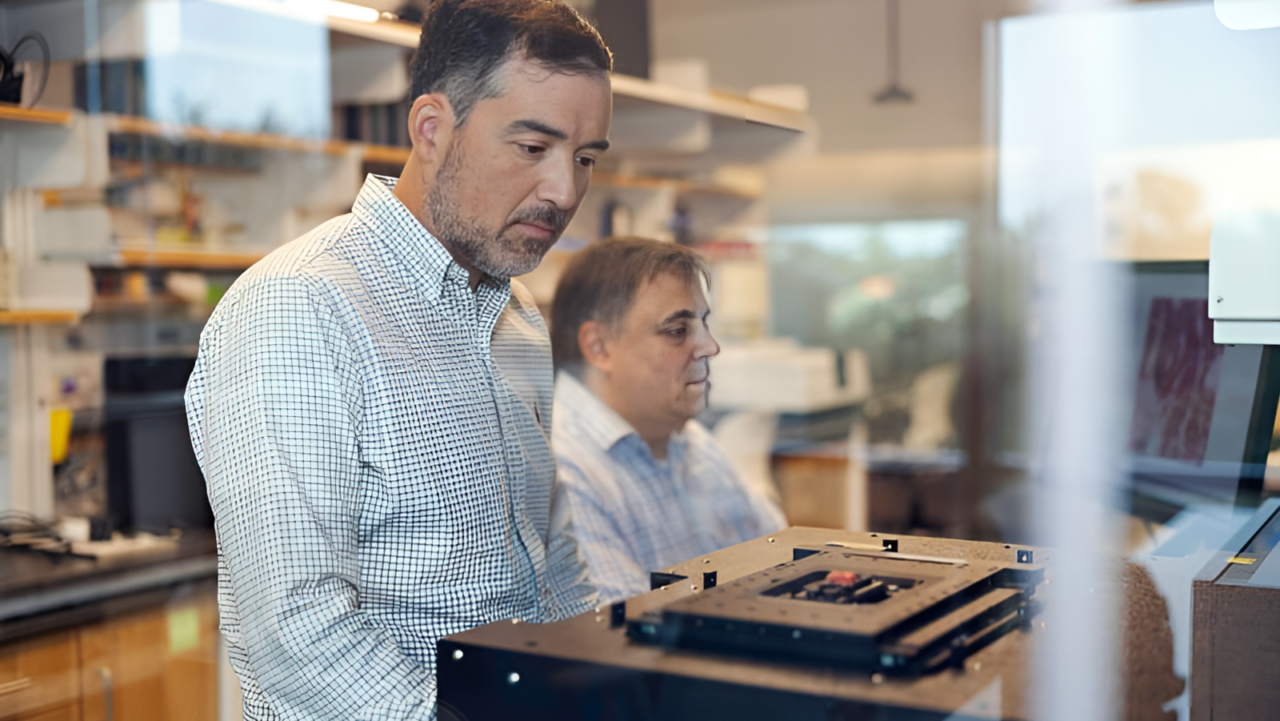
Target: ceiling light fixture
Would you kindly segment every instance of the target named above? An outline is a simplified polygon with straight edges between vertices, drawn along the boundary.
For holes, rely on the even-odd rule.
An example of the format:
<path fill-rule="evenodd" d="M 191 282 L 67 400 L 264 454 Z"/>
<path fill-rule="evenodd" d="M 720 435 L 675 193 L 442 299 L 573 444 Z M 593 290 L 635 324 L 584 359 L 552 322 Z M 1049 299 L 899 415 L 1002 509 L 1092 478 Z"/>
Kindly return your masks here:
<path fill-rule="evenodd" d="M 914 93 L 900 86 L 899 79 L 899 39 L 898 0 L 886 0 L 887 34 L 887 49 L 889 84 L 873 97 L 876 104 L 902 103 L 910 103 L 914 101 Z"/>

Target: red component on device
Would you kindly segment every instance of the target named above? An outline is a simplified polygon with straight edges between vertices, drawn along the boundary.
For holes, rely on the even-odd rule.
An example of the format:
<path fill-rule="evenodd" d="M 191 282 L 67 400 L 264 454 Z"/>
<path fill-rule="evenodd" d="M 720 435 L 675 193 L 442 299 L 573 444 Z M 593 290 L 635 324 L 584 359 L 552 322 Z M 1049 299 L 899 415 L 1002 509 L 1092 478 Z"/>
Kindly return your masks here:
<path fill-rule="evenodd" d="M 851 586 L 855 584 L 858 579 L 858 575 L 854 572 L 850 571 L 830 571 L 825 579 L 825 583 L 841 586 Z"/>

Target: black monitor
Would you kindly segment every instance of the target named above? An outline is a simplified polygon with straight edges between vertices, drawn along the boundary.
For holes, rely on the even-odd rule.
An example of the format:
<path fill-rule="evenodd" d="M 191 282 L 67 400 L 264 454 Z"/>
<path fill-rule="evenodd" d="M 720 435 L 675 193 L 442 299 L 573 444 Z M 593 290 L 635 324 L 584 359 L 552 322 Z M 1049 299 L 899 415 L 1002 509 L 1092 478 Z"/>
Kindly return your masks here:
<path fill-rule="evenodd" d="M 115 527 L 121 530 L 165 533 L 171 528 L 213 528 L 213 518 L 204 482 L 189 437 L 183 397 L 186 383 L 194 366 L 193 358 L 111 358 L 104 364 L 104 382 L 106 394 L 105 429 L 108 474 L 107 481 L 108 513 Z"/>
<path fill-rule="evenodd" d="M 1253 506 L 1260 501 L 1280 390 L 1280 354 L 1261 346 L 1226 346 L 1213 343 L 1213 324 L 1208 315 L 1208 265 L 1206 261 L 1133 263 L 1134 330 L 1129 349 L 1134 397 L 1125 438 L 1134 513 L 1156 519 L 1196 503 L 1217 503 Z"/>

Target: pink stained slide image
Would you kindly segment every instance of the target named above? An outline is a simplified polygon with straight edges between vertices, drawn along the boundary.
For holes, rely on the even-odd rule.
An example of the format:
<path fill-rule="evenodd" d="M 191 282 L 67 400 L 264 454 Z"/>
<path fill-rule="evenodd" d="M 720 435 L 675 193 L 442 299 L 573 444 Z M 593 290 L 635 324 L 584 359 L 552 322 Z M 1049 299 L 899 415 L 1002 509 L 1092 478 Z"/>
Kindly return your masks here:
<path fill-rule="evenodd" d="M 1208 300 L 1160 297 L 1152 300 L 1136 385 L 1136 397 L 1129 438 L 1129 450 L 1140 455 L 1203 463 L 1208 443 L 1213 411 L 1221 376 L 1224 347 L 1213 342 L 1213 323 L 1208 317 Z"/>

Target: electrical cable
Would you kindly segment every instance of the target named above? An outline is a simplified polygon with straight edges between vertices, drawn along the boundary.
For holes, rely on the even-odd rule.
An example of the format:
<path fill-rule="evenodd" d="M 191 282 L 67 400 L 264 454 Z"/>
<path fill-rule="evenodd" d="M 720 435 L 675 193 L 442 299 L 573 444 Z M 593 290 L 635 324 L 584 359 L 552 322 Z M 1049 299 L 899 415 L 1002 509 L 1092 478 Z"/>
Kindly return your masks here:
<path fill-rule="evenodd" d="M 51 64 L 51 51 L 46 39 L 38 32 L 29 32 L 16 42 L 11 52 L 11 57 L 16 61 L 19 48 L 29 41 L 35 42 L 41 49 L 43 56 L 43 63 L 38 88 L 32 92 L 30 103 L 26 107 L 34 107 L 40 100 L 46 87 Z"/>
<path fill-rule="evenodd" d="M 37 88 L 32 91 L 30 101 L 22 107 L 29 108 L 34 107 L 39 101 L 46 87 L 51 64 L 51 51 L 46 39 L 38 32 L 28 32 L 15 43 L 10 51 L 6 52 L 0 47 L 0 67 L 3 71 L 0 78 L 17 76 L 17 58 L 19 50 L 29 42 L 33 42 L 39 46 L 43 56 L 43 61 Z"/>

